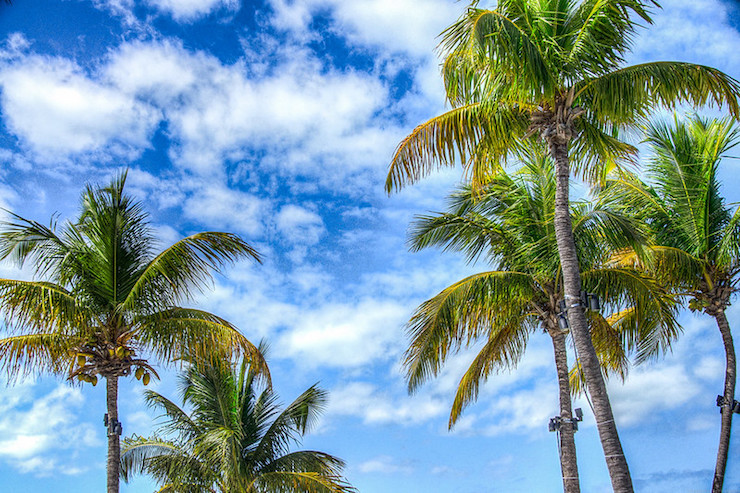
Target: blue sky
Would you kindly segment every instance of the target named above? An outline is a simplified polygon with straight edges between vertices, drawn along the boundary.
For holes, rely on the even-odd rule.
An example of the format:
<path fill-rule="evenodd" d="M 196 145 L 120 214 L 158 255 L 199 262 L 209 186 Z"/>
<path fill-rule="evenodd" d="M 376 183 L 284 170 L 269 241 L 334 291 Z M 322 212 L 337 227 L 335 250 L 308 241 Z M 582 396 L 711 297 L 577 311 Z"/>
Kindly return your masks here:
<path fill-rule="evenodd" d="M 267 336 L 272 346 L 270 361 L 275 387 L 286 404 L 317 380 L 332 396 L 321 424 L 303 444 L 345 458 L 347 478 L 364 493 L 407 492 L 554 492 L 561 489 L 555 436 L 547 432 L 547 421 L 558 412 L 550 339 L 534 336 L 517 372 L 493 376 L 452 433 L 445 429 L 452 393 L 470 355 L 452 357 L 443 375 L 409 398 L 398 366 L 405 344 L 403 325 L 418 304 L 452 282 L 483 266 L 466 266 L 461 258 L 435 252 L 407 253 L 406 227 L 415 214 L 443 210 L 445 195 L 459 179 L 460 169 L 438 174 L 389 198 L 381 188 L 394 147 L 414 126 L 445 109 L 435 47 L 437 35 L 460 15 L 467 4 L 448 0 L 17 0 L 0 10 L 0 206 L 44 223 L 54 214 L 73 218 L 85 182 L 105 183 L 119 169 L 129 167 L 129 191 L 145 203 L 164 245 L 199 230 L 224 230 L 239 233 L 267 258 L 263 266 L 241 263 L 228 270 L 197 304 L 236 323 L 253 342 Z M 644 492 L 705 491 L 711 479 L 720 420 L 713 400 L 722 389 L 723 357 L 718 331 L 709 318 L 683 313 L 684 337 L 665 360 L 633 369 L 627 383 L 609 382 L 612 402 L 637 489 Z M 69 387 L 63 380 L 45 376 L 0 389 L 0 491 L 103 491 L 105 452 L 103 388 Z M 737 2 L 664 0 L 653 27 L 640 33 L 629 61 L 682 60 L 710 64 L 740 79 L 740 38 Z M 609 481 L 588 403 L 578 401 L 586 416 L 576 437 L 583 491 L 609 491 Z M 121 387 L 120 408 L 125 434 L 149 434 L 154 417 L 143 407 L 139 382 L 125 382 Z M 726 484 L 729 491 L 740 488 L 740 439 L 735 432 Z M 738 160 L 726 160 L 722 169 L 727 197 L 738 202 Z M 171 397 L 177 396 L 173 369 L 149 386 Z M 144 476 L 121 488 L 126 492 L 151 492 L 155 487 Z M 29 273 L 1 264 L 0 276 L 25 279 Z M 730 324 L 740 324 L 740 311 L 731 307 Z"/>

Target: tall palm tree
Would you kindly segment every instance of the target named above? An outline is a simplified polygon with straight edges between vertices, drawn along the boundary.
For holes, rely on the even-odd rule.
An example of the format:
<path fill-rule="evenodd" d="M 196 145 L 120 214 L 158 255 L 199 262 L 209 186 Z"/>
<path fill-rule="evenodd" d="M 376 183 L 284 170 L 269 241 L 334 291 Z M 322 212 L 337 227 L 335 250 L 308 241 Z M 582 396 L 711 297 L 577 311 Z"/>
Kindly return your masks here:
<path fill-rule="evenodd" d="M 556 187 L 552 161 L 542 153 L 532 155 L 512 177 L 501 171 L 476 193 L 469 186 L 453 195 L 449 213 L 420 217 L 414 224 L 410 241 L 413 250 L 434 246 L 464 252 L 470 262 L 484 256 L 495 270 L 472 275 L 448 287 L 418 308 L 409 323 L 410 345 L 405 354 L 404 364 L 409 390 L 414 391 L 425 381 L 439 372 L 449 354 L 482 341 L 483 345 L 460 381 L 450 415 L 449 427 L 453 426 L 466 406 L 477 398 L 480 386 L 493 372 L 515 366 L 525 350 L 529 336 L 541 327 L 552 339 L 559 390 L 560 416 L 563 422 L 558 435 L 564 491 L 570 493 L 580 492 L 574 439 L 565 330 L 559 324 L 559 303 L 563 298 L 563 283 L 554 228 L 554 198 Z M 624 375 L 628 353 L 634 351 L 643 359 L 661 352 L 677 334 L 673 300 L 656 281 L 643 275 L 630 266 L 606 266 L 612 252 L 632 244 L 641 238 L 628 218 L 596 203 L 573 203 L 572 218 L 586 288 L 601 296 L 612 315 L 606 318 L 597 312 L 589 312 L 589 323 L 604 368 Z"/>
<path fill-rule="evenodd" d="M 125 171 L 104 188 L 85 187 L 79 218 L 58 228 L 54 221 L 49 227 L 14 214 L 0 228 L 0 258 L 13 260 L 20 265 L 29 264 L 34 271 L 36 281 L 0 279 L 0 307 L 11 335 L 0 340 L 0 364 L 13 377 L 30 373 L 52 372 L 95 385 L 99 376 L 106 380 L 108 435 L 107 492 L 117 493 L 119 489 L 120 428 L 118 424 L 118 379 L 133 374 L 145 384 L 157 374 L 147 357 L 166 362 L 214 352 L 235 355 L 244 354 L 269 377 L 266 365 L 258 350 L 229 322 L 211 313 L 178 305 L 207 287 L 213 273 L 230 263 L 244 257 L 260 260 L 257 252 L 237 236 L 228 233 L 202 232 L 185 238 L 157 254 L 156 241 L 141 205 L 124 194 Z"/>
<path fill-rule="evenodd" d="M 571 162 L 579 176 L 595 181 L 622 159 L 633 159 L 637 149 L 618 138 L 618 133 L 634 126 L 657 106 L 672 106 L 680 102 L 726 104 L 735 118 L 740 116 L 740 84 L 714 68 L 682 62 L 656 62 L 624 67 L 624 59 L 636 31 L 637 20 L 652 23 L 649 7 L 658 3 L 648 0 L 500 0 L 494 9 L 480 9 L 476 0 L 462 17 L 444 32 L 441 45 L 446 92 L 453 109 L 418 126 L 399 146 L 391 162 L 385 189 L 389 192 L 416 181 L 441 166 L 453 166 L 459 157 L 477 187 L 532 135 L 544 140 L 556 165 L 555 229 L 574 339 L 596 415 L 597 426 L 615 492 L 633 492 L 632 481 L 615 424 L 609 400 L 578 295 L 581 289 L 580 271 L 568 206 Z"/>
<path fill-rule="evenodd" d="M 731 119 L 710 120 L 695 116 L 682 121 L 676 116 L 672 125 L 665 122 L 648 124 L 646 140 L 653 152 L 647 168 L 646 184 L 628 173 L 608 187 L 626 207 L 638 213 L 639 217 L 651 225 L 656 246 L 650 249 L 652 260 L 647 262 L 665 282 L 690 299 L 688 306 L 694 311 L 700 311 L 714 318 L 719 329 L 726 353 L 725 383 L 722 397 L 720 438 L 712 491 L 721 493 L 728 454 L 736 379 L 736 358 L 732 336 L 725 312 L 740 282 L 740 209 L 730 210 L 720 193 L 720 184 L 717 174 L 720 161 L 732 147 L 740 143 L 740 130 Z M 620 258 L 623 264 L 639 264 L 636 255 L 625 254 Z"/>
<path fill-rule="evenodd" d="M 344 461 L 323 452 L 289 450 L 317 420 L 326 401 L 326 393 L 314 384 L 281 412 L 276 397 L 269 388 L 260 391 L 255 381 L 256 373 L 243 362 L 238 368 L 223 359 L 191 366 L 181 377 L 183 404 L 193 409 L 191 415 L 165 397 L 153 391 L 146 391 L 145 398 L 149 406 L 162 412 L 166 420 L 159 433 L 149 438 L 133 437 L 124 440 L 122 460 L 122 476 L 127 479 L 134 473 L 151 474 L 161 486 L 160 492 L 216 493 L 300 492 L 313 493 L 339 493 L 356 491 L 340 476 Z"/>

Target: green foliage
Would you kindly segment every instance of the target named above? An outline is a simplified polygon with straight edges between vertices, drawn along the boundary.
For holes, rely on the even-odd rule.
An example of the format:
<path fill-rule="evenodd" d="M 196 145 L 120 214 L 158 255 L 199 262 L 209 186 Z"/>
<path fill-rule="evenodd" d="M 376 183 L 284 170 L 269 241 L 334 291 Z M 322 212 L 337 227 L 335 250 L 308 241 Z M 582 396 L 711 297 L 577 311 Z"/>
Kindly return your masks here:
<path fill-rule="evenodd" d="M 594 183 L 601 183 L 607 173 L 624 162 L 633 161 L 637 149 L 619 137 L 644 121 L 658 105 L 671 108 L 680 103 L 723 106 L 736 118 L 740 117 L 740 84 L 731 77 L 713 68 L 689 63 L 665 61 L 624 67 L 624 62 L 637 28 L 636 18 L 651 24 L 651 10 L 658 3 L 644 0 L 508 0 L 497 2 L 493 9 L 480 9 L 476 1 L 460 19 L 443 32 L 440 47 L 446 91 L 451 110 L 417 127 L 399 146 L 391 162 L 386 184 L 388 193 L 415 182 L 441 166 L 454 166 L 459 159 L 476 187 L 484 184 L 491 173 L 522 148 L 522 141 L 533 135 L 548 137 L 538 118 L 547 114 L 559 125 L 569 126 L 569 153 L 576 173 Z"/>
<path fill-rule="evenodd" d="M 562 277 L 554 228 L 555 179 L 551 161 L 540 148 L 529 147 L 529 158 L 512 176 L 501 170 L 479 191 L 465 187 L 450 197 L 450 212 L 418 217 L 410 231 L 410 247 L 414 250 L 435 246 L 464 253 L 470 262 L 483 258 L 494 270 L 472 275 L 452 285 L 418 307 L 408 324 L 409 346 L 405 354 L 404 363 L 409 390 L 414 391 L 428 379 L 438 375 L 448 357 L 463 348 L 482 346 L 460 382 L 450 418 L 451 427 L 466 406 L 477 398 L 479 387 L 493 373 L 516 366 L 524 352 L 530 335 L 540 327 L 552 335 L 560 330 L 557 325 L 558 303 L 563 297 Z M 603 301 L 603 310 L 614 314 L 608 318 L 591 313 L 591 329 L 597 351 L 605 370 L 624 376 L 628 354 L 635 353 L 640 362 L 665 351 L 678 334 L 674 300 L 658 282 L 632 267 L 614 267 L 609 265 L 614 251 L 639 244 L 644 238 L 640 226 L 624 214 L 610 208 L 603 202 L 581 201 L 572 205 L 572 220 L 583 272 L 584 289 L 598 294 Z"/>
<path fill-rule="evenodd" d="M 149 406 L 160 411 L 165 421 L 157 434 L 149 438 L 135 436 L 124 440 L 121 465 L 122 476 L 127 480 L 135 473 L 150 474 L 162 487 L 162 491 L 183 491 L 195 493 L 218 492 L 295 492 L 338 493 L 355 491 L 340 475 L 344 462 L 326 453 L 314 451 L 289 451 L 303 435 L 315 425 L 326 401 L 326 393 L 314 384 L 283 410 L 278 407 L 276 395 L 268 388 L 260 391 L 255 380 L 256 374 L 245 362 L 235 368 L 225 361 L 213 359 L 209 362 L 191 366 L 181 377 L 183 404 L 193 411 L 189 414 L 162 395 L 151 391 L 146 391 L 146 400 Z"/>
<path fill-rule="evenodd" d="M 615 203 L 621 203 L 641 220 L 650 226 L 654 247 L 649 250 L 650 255 L 642 261 L 673 288 L 692 296 L 689 306 L 692 310 L 702 310 L 714 302 L 727 304 L 737 282 L 735 278 L 740 271 L 740 231 L 738 227 L 739 212 L 727 206 L 720 192 L 720 184 L 717 174 L 721 159 L 740 142 L 740 130 L 731 119 L 710 120 L 695 116 L 682 120 L 675 116 L 672 123 L 661 121 L 647 125 L 646 140 L 652 152 L 647 168 L 647 182 L 642 181 L 632 174 L 623 174 L 610 182 L 604 192 Z M 633 262 L 628 256 L 617 260 L 623 263 Z"/>
<path fill-rule="evenodd" d="M 158 254 L 154 251 L 157 243 L 141 205 L 124 193 L 125 171 L 115 178 L 109 186 L 98 188 L 87 186 L 82 196 L 81 210 L 77 219 L 60 227 L 53 221 L 48 227 L 14 214 L 0 227 L 0 257 L 31 268 L 38 280 L 28 281 L 0 279 L 0 305 L 10 336 L 0 340 L 0 364 L 12 377 L 35 372 L 66 373 L 69 378 L 78 377 L 80 381 L 95 381 L 98 374 L 106 377 L 127 375 L 133 370 L 145 370 L 142 382 L 157 374 L 140 354 L 154 355 L 165 362 L 202 357 L 218 351 L 226 355 L 245 355 L 270 378 L 264 361 L 258 350 L 230 323 L 210 313 L 177 306 L 210 285 L 213 273 L 236 260 L 246 257 L 260 261 L 257 252 L 237 236 L 228 233 L 204 232 L 183 239 Z"/>

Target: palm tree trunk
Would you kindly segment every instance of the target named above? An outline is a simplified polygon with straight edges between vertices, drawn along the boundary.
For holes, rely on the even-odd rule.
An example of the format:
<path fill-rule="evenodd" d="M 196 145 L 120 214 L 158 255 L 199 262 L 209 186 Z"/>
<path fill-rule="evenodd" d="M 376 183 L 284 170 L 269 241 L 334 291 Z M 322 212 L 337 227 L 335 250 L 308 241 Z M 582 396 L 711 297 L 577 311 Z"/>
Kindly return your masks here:
<path fill-rule="evenodd" d="M 712 493 L 721 493 L 723 488 L 723 484 L 730 442 L 734 399 L 736 380 L 736 358 L 733 340 L 729 324 L 725 315 L 725 311 L 722 309 L 717 311 L 714 315 L 722 337 L 726 355 L 726 371 L 723 397 L 725 405 L 721 407 L 721 424 L 718 453 L 712 489 Z"/>
<path fill-rule="evenodd" d="M 107 408 L 109 423 L 107 430 L 108 440 L 107 473 L 107 493 L 119 493 L 119 479 L 120 447 L 119 436 L 115 430 L 110 424 L 118 421 L 117 397 L 118 397 L 118 376 L 108 376 L 106 379 L 106 386 Z"/>
<path fill-rule="evenodd" d="M 573 425 L 566 420 L 572 420 L 572 411 L 569 380 L 569 369 L 567 359 L 567 351 L 565 339 L 565 334 L 557 328 L 549 331 L 552 338 L 559 389 L 560 416 L 565 422 L 561 427 L 559 435 L 560 440 L 559 447 L 564 493 L 580 493 L 580 488 Z"/>
<path fill-rule="evenodd" d="M 580 306 L 580 295 L 581 287 L 580 270 L 569 210 L 569 181 L 570 175 L 567 143 L 558 143 L 550 141 L 549 150 L 555 163 L 556 173 L 556 191 L 554 225 L 562 271 L 566 302 L 569 306 L 568 317 L 577 352 L 577 357 L 583 369 L 587 391 L 591 395 L 597 427 L 614 491 L 616 493 L 632 493 L 633 489 L 631 477 L 618 434 L 604 380 L 588 329 L 585 313 Z"/>

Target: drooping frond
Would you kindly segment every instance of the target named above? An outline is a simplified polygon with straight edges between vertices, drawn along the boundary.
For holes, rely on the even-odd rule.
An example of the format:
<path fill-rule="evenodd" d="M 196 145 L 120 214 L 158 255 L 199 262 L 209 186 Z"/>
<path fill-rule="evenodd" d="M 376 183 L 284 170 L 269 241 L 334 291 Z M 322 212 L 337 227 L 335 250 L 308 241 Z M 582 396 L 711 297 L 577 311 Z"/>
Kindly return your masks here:
<path fill-rule="evenodd" d="M 192 297 L 194 289 L 202 292 L 212 279 L 212 274 L 220 272 L 222 267 L 245 257 L 260 261 L 260 256 L 252 247 L 234 234 L 217 232 L 203 232 L 182 239 L 152 259 L 139 275 L 122 305 L 126 309 L 141 307 L 158 307 L 164 304 L 173 304 Z"/>
<path fill-rule="evenodd" d="M 68 368 L 68 362 L 73 359 L 67 352 L 80 341 L 58 333 L 37 333 L 13 336 L 0 339 L 0 370 L 5 370 L 11 382 L 15 377 L 47 372 L 56 373 L 62 373 Z"/>
<path fill-rule="evenodd" d="M 414 183 L 440 167 L 456 165 L 458 158 L 466 169 L 470 169 L 475 162 L 490 165 L 503 162 L 507 155 L 518 147 L 517 137 L 524 134 L 529 124 L 528 116 L 524 110 L 493 103 L 475 103 L 451 110 L 419 126 L 399 144 L 390 165 L 385 187 L 388 193 Z M 474 160 L 483 150 L 490 161 Z M 473 179 L 484 183 L 483 178 L 474 174 Z"/>
<path fill-rule="evenodd" d="M 65 288 L 53 283 L 37 281 L 20 281 L 8 279 L 0 279 L 0 306 L 6 325 L 15 331 L 42 332 L 57 332 L 61 334 L 82 333 L 90 333 L 93 317 L 88 308 L 79 304 L 77 298 Z"/>
<path fill-rule="evenodd" d="M 404 357 L 404 365 L 409 391 L 413 391 L 430 377 L 437 375 L 449 354 L 473 343 L 484 334 L 494 333 L 505 328 L 508 332 L 497 337 L 488 335 L 502 344 L 497 350 L 499 355 L 494 364 L 503 367 L 512 366 L 519 358 L 523 347 L 517 338 L 508 333 L 512 328 L 512 319 L 518 322 L 531 311 L 531 304 L 536 298 L 537 294 L 530 275 L 517 272 L 486 272 L 468 277 L 447 288 L 433 298 L 419 306 L 408 324 L 408 334 L 411 341 Z"/>
<path fill-rule="evenodd" d="M 262 474 L 249 484 L 249 489 L 246 491 L 268 491 L 278 493 L 295 493 L 299 492 L 312 493 L 345 493 L 356 492 L 357 490 L 351 486 L 341 477 L 333 477 L 315 472 L 293 471 L 276 471 Z"/>
<path fill-rule="evenodd" d="M 189 308 L 175 307 L 137 319 L 139 326 L 136 337 L 154 354 L 166 362 L 176 359 L 195 360 L 208 359 L 215 355 L 222 355 L 231 359 L 243 357 L 269 382 L 270 378 L 269 369 L 260 351 L 233 325 L 224 319 L 208 312 Z"/>
<path fill-rule="evenodd" d="M 657 279 L 631 267 L 604 267 L 582 273 L 584 288 L 598 294 L 612 314 L 605 319 L 616 330 L 621 334 L 621 343 L 626 351 L 635 351 L 637 356 L 637 364 L 666 353 L 680 334 L 680 328 L 677 322 L 677 311 L 680 306 L 675 295 L 667 290 Z M 594 344 L 597 345 L 598 339 L 594 337 Z"/>
<path fill-rule="evenodd" d="M 714 68 L 683 62 L 651 62 L 622 68 L 593 79 L 585 80 L 576 85 L 577 94 L 576 103 L 588 108 L 597 120 L 619 127 L 632 125 L 641 118 L 647 118 L 656 105 L 672 108 L 681 103 L 689 103 L 698 106 L 713 104 L 719 107 L 725 106 L 735 118 L 740 118 L 740 83 L 731 77 Z"/>
<path fill-rule="evenodd" d="M 448 426 L 451 430 L 466 407 L 477 399 L 480 387 L 491 374 L 505 368 L 510 368 L 518 363 L 526 348 L 529 332 L 523 329 L 524 320 L 521 316 L 519 319 L 509 320 L 509 324 L 495 326 L 491 331 L 488 339 L 483 347 L 476 356 L 459 382 L 451 410 Z"/>

